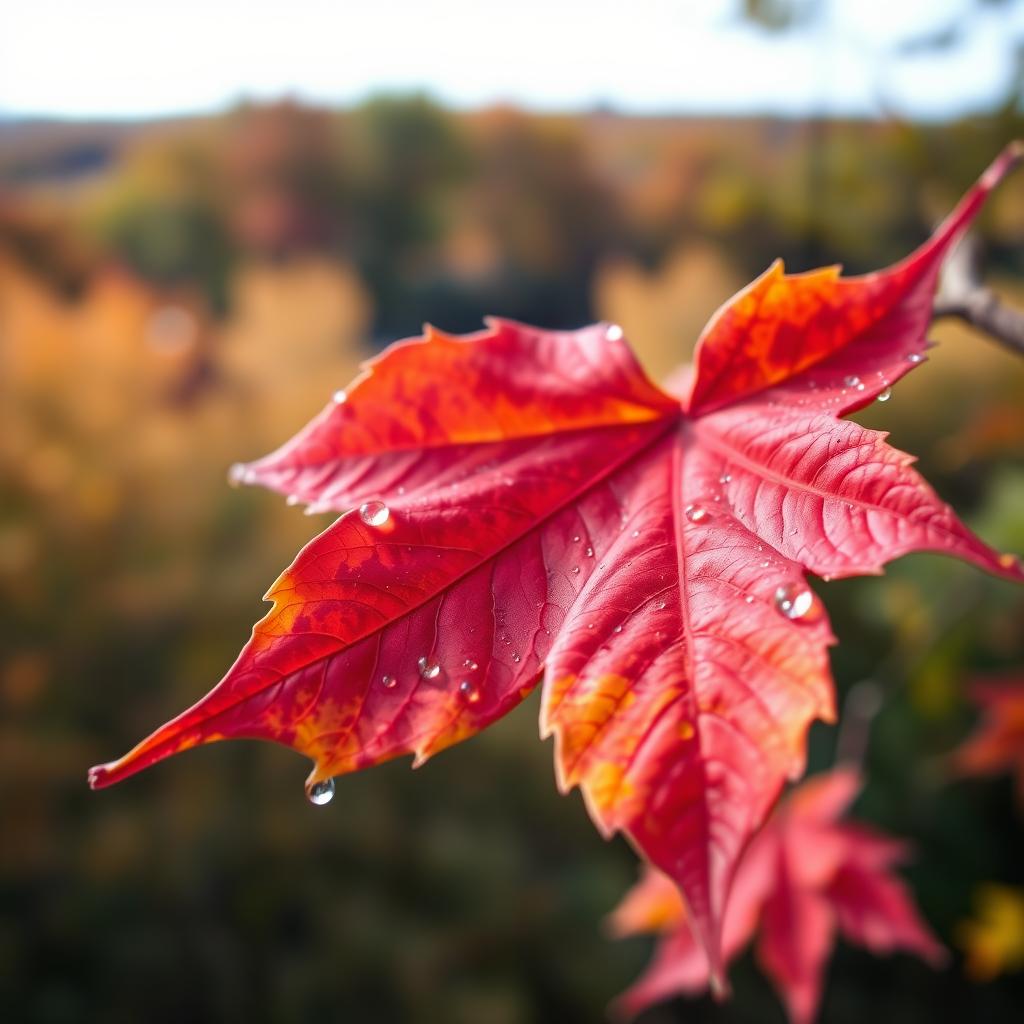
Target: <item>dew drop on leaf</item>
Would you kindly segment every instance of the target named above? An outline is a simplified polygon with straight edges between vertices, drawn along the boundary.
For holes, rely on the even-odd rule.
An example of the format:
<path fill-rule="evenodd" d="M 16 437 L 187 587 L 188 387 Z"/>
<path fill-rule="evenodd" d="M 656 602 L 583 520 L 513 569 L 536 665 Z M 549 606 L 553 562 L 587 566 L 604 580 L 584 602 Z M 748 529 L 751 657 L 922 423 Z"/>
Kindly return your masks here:
<path fill-rule="evenodd" d="M 333 778 L 328 778 L 314 783 L 306 787 L 306 796 L 309 802 L 317 806 L 322 806 L 330 803 L 334 796 L 335 792 L 335 782 Z"/>
<path fill-rule="evenodd" d="M 892 392 L 892 388 L 887 386 L 877 394 L 877 402 L 887 402 L 891 398 Z"/>
<path fill-rule="evenodd" d="M 808 588 L 797 583 L 790 583 L 779 586 L 776 591 L 774 599 L 776 607 L 785 617 L 794 620 L 807 618 L 814 605 L 814 595 Z"/>
<path fill-rule="evenodd" d="M 390 510 L 383 502 L 377 501 L 370 501 L 361 505 L 359 509 L 360 518 L 368 525 L 378 527 L 384 525 L 390 517 Z"/>
<path fill-rule="evenodd" d="M 427 679 L 434 679 L 439 676 L 441 669 L 439 664 L 430 660 L 425 656 L 419 658 L 418 663 L 418 669 L 422 678 Z"/>

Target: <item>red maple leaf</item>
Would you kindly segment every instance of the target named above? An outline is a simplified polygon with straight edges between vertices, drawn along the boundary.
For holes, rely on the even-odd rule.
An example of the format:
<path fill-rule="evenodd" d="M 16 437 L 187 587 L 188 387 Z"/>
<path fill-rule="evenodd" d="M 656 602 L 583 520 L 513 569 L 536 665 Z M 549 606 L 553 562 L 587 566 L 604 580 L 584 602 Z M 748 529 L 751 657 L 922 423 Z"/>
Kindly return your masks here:
<path fill-rule="evenodd" d="M 844 280 L 836 267 L 791 277 L 777 263 L 721 310 L 704 331 L 681 399 L 658 389 L 646 378 L 616 326 L 555 333 L 497 319 L 475 336 L 451 337 L 431 328 L 369 362 L 356 382 L 278 451 L 237 471 L 240 478 L 343 516 L 304 548 L 266 596 L 274 603 L 222 681 L 208 695 L 116 761 L 91 770 L 91 785 L 106 786 L 183 749 L 224 738 L 262 738 L 291 746 L 315 760 L 307 791 L 322 800 L 331 777 L 410 752 L 418 763 L 508 713 L 543 679 L 541 733 L 553 734 L 559 787 L 580 786 L 592 818 L 605 836 L 620 831 L 681 885 L 703 941 L 716 964 L 722 913 L 735 864 L 787 780 L 803 773 L 806 730 L 813 719 L 835 717 L 827 650 L 832 638 L 824 612 L 805 582 L 805 570 L 827 578 L 879 572 L 885 562 L 913 549 L 941 550 L 1013 579 L 1024 579 L 1017 560 L 993 552 L 965 528 L 884 435 L 838 418 L 873 401 L 922 360 L 940 261 L 1018 154 L 1007 149 L 929 241 L 908 259 L 882 272 Z"/>
<path fill-rule="evenodd" d="M 981 723 L 954 754 L 953 765 L 963 775 L 991 775 L 1005 773 L 1013 773 L 1019 805 L 1024 809 L 1024 682 L 1018 676 L 1005 679 L 980 681 L 971 687 L 970 695 L 983 712 Z"/>
<path fill-rule="evenodd" d="M 946 958 L 943 949 L 920 918 L 902 881 L 891 870 L 905 855 L 905 846 L 864 826 L 839 820 L 861 787 L 855 771 L 842 769 L 804 781 L 783 803 L 751 843 L 740 862 L 724 918 L 722 955 L 726 963 L 740 953 L 757 931 L 757 958 L 778 989 L 793 1024 L 810 1024 L 817 1012 L 825 966 L 838 930 L 850 940 L 880 954 L 901 950 L 915 953 L 937 966 Z M 655 931 L 661 935 L 653 960 L 641 978 L 618 1000 L 617 1009 L 630 1016 L 673 995 L 703 993 L 710 981 L 708 960 L 698 942 L 677 887 L 665 874 L 649 867 L 608 920 L 616 937 Z"/>

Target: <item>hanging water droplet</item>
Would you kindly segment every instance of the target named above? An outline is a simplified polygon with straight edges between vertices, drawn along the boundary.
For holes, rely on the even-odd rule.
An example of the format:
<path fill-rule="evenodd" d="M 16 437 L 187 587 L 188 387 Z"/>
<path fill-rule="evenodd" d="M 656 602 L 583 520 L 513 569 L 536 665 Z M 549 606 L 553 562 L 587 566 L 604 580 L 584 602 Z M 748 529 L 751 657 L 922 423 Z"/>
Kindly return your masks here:
<path fill-rule="evenodd" d="M 381 681 L 382 686 L 387 689 L 391 689 L 395 687 L 397 683 L 397 678 L 391 675 L 386 674 L 382 676 Z"/>
<path fill-rule="evenodd" d="M 418 667 L 421 677 L 425 679 L 434 679 L 439 676 L 441 669 L 439 664 L 430 660 L 425 656 L 418 659 Z"/>
<path fill-rule="evenodd" d="M 859 377 L 855 375 L 849 375 L 844 378 L 844 384 L 848 387 L 857 387 L 861 383 Z"/>
<path fill-rule="evenodd" d="M 330 803 L 334 796 L 335 792 L 335 782 L 333 778 L 328 778 L 314 783 L 306 787 L 306 796 L 309 802 L 317 806 L 322 806 Z"/>
<path fill-rule="evenodd" d="M 606 339 L 612 342 L 616 342 L 622 339 L 624 335 L 623 329 L 617 323 L 609 326 L 606 332 Z"/>
<path fill-rule="evenodd" d="M 684 514 L 689 521 L 695 523 L 700 522 L 706 518 L 708 514 L 706 509 L 696 504 L 685 507 Z"/>
<path fill-rule="evenodd" d="M 922 354 L 916 352 L 908 354 L 907 359 L 910 363 L 914 364 L 918 364 L 923 361 L 924 357 Z"/>
<path fill-rule="evenodd" d="M 719 478 L 719 482 L 722 484 L 727 484 L 732 480 L 731 474 L 727 473 L 723 473 Z"/>
<path fill-rule="evenodd" d="M 345 390 L 339 389 L 333 393 L 332 399 L 334 403 L 340 405 L 346 402 L 347 398 L 347 394 Z"/>
<path fill-rule="evenodd" d="M 470 680 L 462 680 L 459 685 L 459 694 L 467 703 L 474 704 L 479 700 L 479 691 Z"/>
<path fill-rule="evenodd" d="M 877 401 L 883 403 L 888 401 L 892 395 L 892 388 L 887 386 L 877 394 Z"/>
<path fill-rule="evenodd" d="M 359 514 L 364 523 L 371 526 L 378 527 L 384 525 L 390 517 L 390 510 L 383 502 L 377 501 L 371 501 L 362 504 L 359 509 Z"/>
<path fill-rule="evenodd" d="M 778 586 L 774 597 L 776 608 L 786 617 L 793 620 L 806 618 L 813 608 L 815 599 L 813 593 L 807 588 L 797 583 L 790 583 Z"/>
<path fill-rule="evenodd" d="M 241 463 L 235 463 L 229 468 L 228 475 L 228 482 L 231 487 L 237 488 L 243 484 L 248 482 L 248 471 L 246 466 Z"/>

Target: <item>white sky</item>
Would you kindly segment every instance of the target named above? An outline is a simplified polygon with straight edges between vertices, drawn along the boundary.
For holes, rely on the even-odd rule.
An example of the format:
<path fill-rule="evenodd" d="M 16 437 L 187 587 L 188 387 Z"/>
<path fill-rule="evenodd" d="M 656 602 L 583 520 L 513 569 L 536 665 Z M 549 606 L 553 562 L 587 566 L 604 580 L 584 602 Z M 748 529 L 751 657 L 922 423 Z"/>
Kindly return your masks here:
<path fill-rule="evenodd" d="M 465 107 L 506 100 L 541 109 L 580 109 L 604 102 L 629 112 L 824 112 L 874 114 L 890 107 L 905 115 L 940 117 L 988 106 L 1001 96 L 1011 76 L 1014 40 L 1024 38 L 1024 3 L 976 14 L 965 45 L 951 52 L 899 60 L 887 55 L 897 39 L 941 28 L 971 4 L 971 0 L 831 0 L 829 16 L 819 28 L 778 38 L 736 22 L 737 0 L 511 0 L 294 0 L 290 3 L 180 0 L 156 4 L 133 0 L 0 0 L 0 114 L 131 117 L 219 109 L 242 98 L 265 99 L 289 95 L 321 103 L 349 103 L 373 92 L 424 89 L 441 100 Z"/>

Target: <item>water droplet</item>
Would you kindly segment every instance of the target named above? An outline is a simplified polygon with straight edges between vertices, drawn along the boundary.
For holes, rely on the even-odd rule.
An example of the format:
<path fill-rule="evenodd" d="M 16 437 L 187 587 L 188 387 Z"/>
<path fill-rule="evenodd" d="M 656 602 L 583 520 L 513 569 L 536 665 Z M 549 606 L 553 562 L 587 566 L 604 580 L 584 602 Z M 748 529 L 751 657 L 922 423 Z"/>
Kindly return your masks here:
<path fill-rule="evenodd" d="M 791 583 L 778 586 L 774 598 L 776 607 L 783 615 L 792 620 L 803 619 L 807 617 L 814 606 L 815 600 L 814 594 L 807 588 L 797 583 Z"/>
<path fill-rule="evenodd" d="M 760 564 L 762 568 L 767 568 L 770 564 L 770 560 L 766 559 L 760 563 Z"/>
<path fill-rule="evenodd" d="M 574 566 L 571 571 L 575 575 L 580 573 L 580 567 L 578 566 Z"/>
<path fill-rule="evenodd" d="M 228 472 L 228 482 L 231 487 L 237 488 L 248 481 L 248 471 L 246 466 L 241 463 L 235 463 L 230 468 Z"/>
<path fill-rule="evenodd" d="M 365 503 L 360 506 L 359 511 L 360 518 L 368 525 L 378 527 L 384 525 L 390 517 L 390 510 L 383 502 L 377 501 L 371 501 Z"/>
<path fill-rule="evenodd" d="M 849 375 L 844 378 L 844 384 L 848 387 L 857 387 L 861 383 L 860 378 L 855 375 Z"/>
<path fill-rule="evenodd" d="M 620 341 L 624 335 L 623 329 L 617 323 L 609 326 L 606 332 L 606 338 L 608 341 L 615 342 Z"/>
<path fill-rule="evenodd" d="M 459 685 L 459 694 L 467 703 L 474 704 L 479 700 L 480 695 L 478 690 L 470 680 L 462 680 Z"/>
<path fill-rule="evenodd" d="M 660 601 L 655 606 L 657 610 L 661 610 L 665 609 L 666 605 L 666 601 Z"/>
<path fill-rule="evenodd" d="M 635 538 L 639 537 L 640 533 L 639 529 L 634 529 L 631 534 L 632 537 Z"/>
<path fill-rule="evenodd" d="M 519 664 L 521 661 L 521 657 L 518 653 L 514 653 L 512 659 L 514 663 Z"/>
<path fill-rule="evenodd" d="M 684 514 L 689 521 L 695 523 L 700 522 L 706 518 L 708 514 L 704 508 L 698 505 L 690 505 L 685 508 Z"/>
<path fill-rule="evenodd" d="M 877 402 L 887 402 L 891 398 L 892 392 L 892 388 L 887 386 L 877 394 Z"/>
<path fill-rule="evenodd" d="M 923 354 L 917 353 L 911 353 L 907 355 L 907 360 L 911 363 L 916 365 L 922 362 L 924 358 Z"/>
<path fill-rule="evenodd" d="M 573 542 L 579 542 L 581 538 L 580 535 L 577 534 L 572 537 Z"/>
<path fill-rule="evenodd" d="M 727 484 L 732 480 L 731 474 L 727 473 L 723 473 L 719 478 L 719 482 L 722 484 Z"/>
<path fill-rule="evenodd" d="M 614 626 L 613 632 L 617 634 L 622 632 L 623 628 L 621 624 Z"/>
<path fill-rule="evenodd" d="M 479 666 L 477 662 L 468 658 L 463 661 L 463 667 L 471 671 L 477 670 Z"/>
<path fill-rule="evenodd" d="M 339 405 L 345 403 L 347 399 L 347 394 L 345 390 L 339 389 L 333 393 L 332 399 L 334 403 Z"/>
<path fill-rule="evenodd" d="M 386 674 L 382 676 L 381 681 L 382 686 L 387 689 L 391 689 L 395 687 L 397 683 L 397 678 L 391 675 Z"/>
<path fill-rule="evenodd" d="M 754 600 L 753 596 L 748 594 L 749 595 L 746 595 L 744 599 L 747 604 L 752 604 Z"/>
<path fill-rule="evenodd" d="M 299 504 L 301 500 L 298 494 L 289 494 L 286 499 L 286 504 L 293 507 Z"/>
<path fill-rule="evenodd" d="M 430 660 L 425 656 L 418 659 L 418 667 L 421 677 L 425 679 L 434 679 L 439 676 L 441 669 L 439 664 Z"/>
<path fill-rule="evenodd" d="M 594 629 L 594 623 L 590 622 L 592 623 L 588 623 L 587 627 L 588 631 Z"/>
<path fill-rule="evenodd" d="M 317 806 L 322 806 L 330 803 L 334 796 L 335 792 L 335 782 L 333 778 L 328 778 L 314 783 L 306 787 L 306 796 L 309 802 Z"/>
<path fill-rule="evenodd" d="M 856 385 L 856 390 L 859 391 L 864 391 L 866 387 L 864 383 L 860 383 Z"/>
<path fill-rule="evenodd" d="M 594 557 L 594 551 L 592 547 L 588 546 L 586 549 L 586 553 L 587 557 Z"/>

